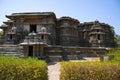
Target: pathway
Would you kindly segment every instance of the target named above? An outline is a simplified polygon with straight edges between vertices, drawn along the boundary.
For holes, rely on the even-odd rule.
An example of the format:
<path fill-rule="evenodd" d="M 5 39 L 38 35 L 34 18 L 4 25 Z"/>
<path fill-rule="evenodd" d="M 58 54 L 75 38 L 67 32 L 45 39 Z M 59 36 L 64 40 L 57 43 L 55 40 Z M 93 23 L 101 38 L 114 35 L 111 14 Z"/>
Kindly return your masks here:
<path fill-rule="evenodd" d="M 48 74 L 49 80 L 59 80 L 60 74 L 60 62 L 50 62 L 52 63 L 48 63 Z"/>

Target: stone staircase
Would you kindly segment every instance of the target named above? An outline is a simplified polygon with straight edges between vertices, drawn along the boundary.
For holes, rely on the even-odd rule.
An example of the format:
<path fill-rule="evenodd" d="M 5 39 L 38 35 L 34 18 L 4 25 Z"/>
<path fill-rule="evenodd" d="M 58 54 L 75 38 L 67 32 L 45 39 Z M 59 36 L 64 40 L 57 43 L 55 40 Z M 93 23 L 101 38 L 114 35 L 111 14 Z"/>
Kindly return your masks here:
<path fill-rule="evenodd" d="M 15 45 L 0 45 L 0 55 L 5 56 L 12 56 L 19 57 L 23 56 L 23 52 L 22 54 L 23 50 L 23 47 Z"/>

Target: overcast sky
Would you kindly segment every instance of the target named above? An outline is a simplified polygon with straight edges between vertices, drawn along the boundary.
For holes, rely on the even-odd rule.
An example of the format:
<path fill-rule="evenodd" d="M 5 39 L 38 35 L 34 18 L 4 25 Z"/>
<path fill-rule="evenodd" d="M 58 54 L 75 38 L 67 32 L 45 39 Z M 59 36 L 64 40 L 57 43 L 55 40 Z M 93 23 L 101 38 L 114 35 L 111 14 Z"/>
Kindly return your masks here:
<path fill-rule="evenodd" d="M 101 22 L 107 23 L 108 24 L 114 27 L 116 34 L 119 34 L 120 36 L 120 0 L 0 0 L 0 24 L 1 26 L 2 22 L 7 20 L 8 19 L 4 16 L 14 13 L 21 12 L 49 12 L 51 11 L 55 13 L 57 18 L 59 18 L 63 16 L 69 16 L 79 20 L 81 23 L 86 22 L 98 20 Z"/>

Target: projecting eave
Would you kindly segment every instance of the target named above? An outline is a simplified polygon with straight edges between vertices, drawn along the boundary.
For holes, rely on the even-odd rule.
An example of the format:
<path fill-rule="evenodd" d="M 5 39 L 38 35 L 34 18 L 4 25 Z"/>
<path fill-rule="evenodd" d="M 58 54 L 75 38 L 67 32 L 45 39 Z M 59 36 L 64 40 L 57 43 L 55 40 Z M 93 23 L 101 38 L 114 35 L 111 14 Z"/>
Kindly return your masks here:
<path fill-rule="evenodd" d="M 2 22 L 7 25 L 13 23 L 13 21 L 11 20 L 6 21 Z"/>
<path fill-rule="evenodd" d="M 89 35 L 97 34 L 104 35 L 106 34 L 103 32 L 91 32 Z"/>
<path fill-rule="evenodd" d="M 6 28 L 9 26 L 7 25 L 1 25 L 0 27 L 1 29 Z"/>
<path fill-rule="evenodd" d="M 54 17 L 54 19 L 56 19 L 56 15 L 52 12 L 30 12 L 28 13 L 14 13 L 10 15 L 6 15 L 7 18 L 12 19 L 15 17 L 24 17 L 22 18 L 27 17 L 37 17 L 50 16 Z"/>
<path fill-rule="evenodd" d="M 6 15 L 7 18 L 12 19 L 14 18 L 14 16 L 8 15 Z"/>
<path fill-rule="evenodd" d="M 73 18 L 68 16 L 64 16 L 60 18 L 59 17 L 58 21 L 65 20 L 70 20 L 76 22 L 78 25 L 80 23 L 79 20 Z"/>
<path fill-rule="evenodd" d="M 48 45 L 46 43 L 42 42 L 28 42 L 30 43 L 26 42 L 21 43 L 18 45 L 22 46 L 26 46 L 25 45 L 29 46 L 30 45 L 35 45 L 39 44 L 40 45 Z"/>

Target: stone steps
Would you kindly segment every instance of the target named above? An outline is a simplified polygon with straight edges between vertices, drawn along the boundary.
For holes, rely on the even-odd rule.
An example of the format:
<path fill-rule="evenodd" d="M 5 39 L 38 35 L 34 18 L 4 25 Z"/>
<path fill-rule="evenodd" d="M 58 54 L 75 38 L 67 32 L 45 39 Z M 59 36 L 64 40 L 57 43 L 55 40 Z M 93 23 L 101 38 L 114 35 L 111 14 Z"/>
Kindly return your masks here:
<path fill-rule="evenodd" d="M 15 45 L 0 45 L 0 55 L 5 56 L 11 56 L 20 57 L 23 53 L 22 54 L 23 50 L 23 47 L 22 47 Z"/>

